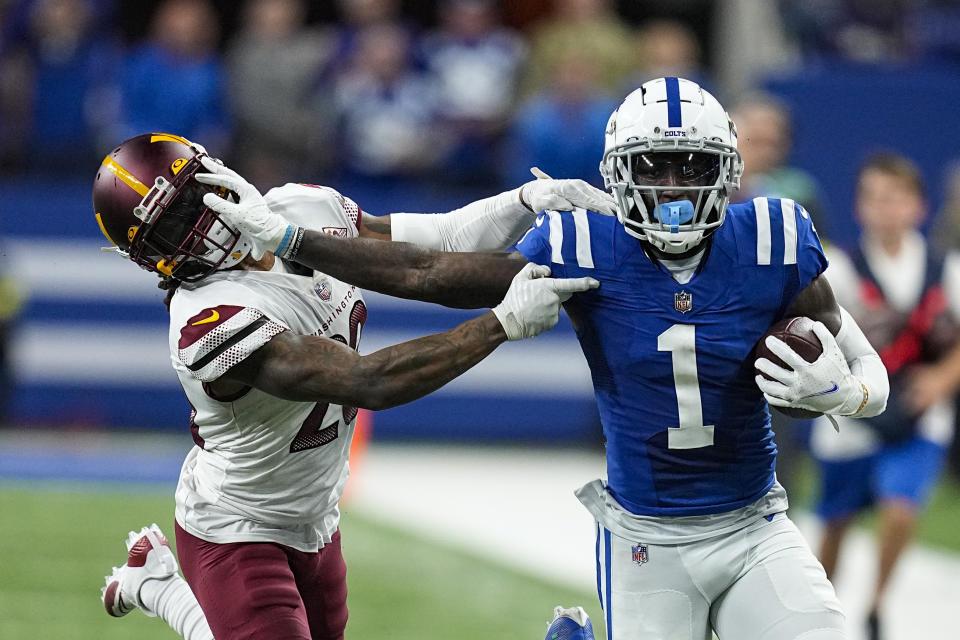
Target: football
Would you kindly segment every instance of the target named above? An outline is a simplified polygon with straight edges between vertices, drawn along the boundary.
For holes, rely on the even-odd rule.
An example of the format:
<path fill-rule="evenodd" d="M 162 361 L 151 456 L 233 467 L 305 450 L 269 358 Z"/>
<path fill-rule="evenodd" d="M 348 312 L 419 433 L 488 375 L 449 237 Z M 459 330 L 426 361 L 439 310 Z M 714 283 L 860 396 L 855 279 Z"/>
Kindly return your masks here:
<path fill-rule="evenodd" d="M 790 368 L 765 345 L 766 336 L 775 336 L 784 342 L 808 362 L 813 362 L 822 354 L 823 350 L 821 343 L 813 330 L 814 321 L 809 318 L 800 316 L 784 318 L 770 327 L 757 343 L 753 350 L 751 364 L 758 358 L 763 357 L 783 368 Z M 798 419 L 810 419 L 822 415 L 821 413 L 798 408 L 782 407 L 775 407 L 771 407 L 791 417 Z M 770 378 L 761 372 L 764 377 Z"/>

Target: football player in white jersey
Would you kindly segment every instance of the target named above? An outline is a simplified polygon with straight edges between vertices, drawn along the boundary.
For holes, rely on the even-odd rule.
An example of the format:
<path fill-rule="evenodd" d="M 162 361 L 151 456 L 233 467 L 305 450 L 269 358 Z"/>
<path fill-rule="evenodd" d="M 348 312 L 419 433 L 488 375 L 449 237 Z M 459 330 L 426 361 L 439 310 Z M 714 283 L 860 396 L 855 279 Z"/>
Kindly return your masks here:
<path fill-rule="evenodd" d="M 512 280 L 507 293 L 449 287 L 449 302 L 472 307 L 495 305 L 492 311 L 447 331 L 360 356 L 356 351 L 368 313 L 360 291 L 354 286 L 283 260 L 298 249 L 304 232 L 290 234 L 274 252 L 263 252 L 204 203 L 213 192 L 231 199 L 227 189 L 208 185 L 223 181 L 224 171 L 242 189 L 250 186 L 208 156 L 202 147 L 172 134 L 140 134 L 122 143 L 103 160 L 94 182 L 93 203 L 99 227 L 121 255 L 162 276 L 168 295 L 171 360 L 193 410 L 190 427 L 196 444 L 185 459 L 176 493 L 176 533 L 182 570 L 190 589 L 180 580 L 146 580 L 173 576 L 177 565 L 162 534 L 154 527 L 130 536 L 128 563 L 108 578 L 102 595 L 109 614 L 122 615 L 136 607 L 161 616 L 185 637 L 342 639 L 347 616 L 345 568 L 340 549 L 338 503 L 348 476 L 348 454 L 358 408 L 380 409 L 408 402 L 439 388 L 480 361 L 505 341 L 533 336 L 556 324 L 560 304 L 574 293 L 599 286 L 593 278 L 552 279 L 548 268 L 529 264 L 518 273 L 481 254 L 451 255 L 453 270 L 499 269 Z M 535 206 L 610 206 L 604 194 L 578 181 L 544 181 L 472 204 L 444 217 L 451 248 L 502 249 L 530 224 Z M 355 203 L 328 188 L 292 184 L 270 191 L 262 203 L 308 229 L 339 237 L 364 236 L 364 216 Z M 371 223 L 373 235 L 418 234 L 414 217 L 402 216 Z"/>
<path fill-rule="evenodd" d="M 807 212 L 795 201 L 768 198 L 727 206 L 742 170 L 734 126 L 721 105 L 697 84 L 678 78 L 658 78 L 630 94 L 610 118 L 601 172 L 617 201 L 617 220 L 580 209 L 545 212 L 516 246 L 527 260 L 570 276 L 597 275 L 605 284 L 566 303 L 591 370 L 606 441 L 608 479 L 589 483 L 576 494 L 598 522 L 597 576 L 609 639 L 706 640 L 713 634 L 741 640 L 835 640 L 845 637 L 843 613 L 820 565 L 785 512 L 788 501 L 774 474 L 776 452 L 765 403 L 858 418 L 880 414 L 885 407 L 889 384 L 881 360 L 853 319 L 837 305 L 827 280 L 819 277 L 827 263 Z M 255 190 L 223 172 L 214 182 L 241 195 L 238 203 L 210 194 L 204 201 L 230 219 L 261 250 L 282 250 L 289 236 L 299 239 L 292 258 L 307 266 L 327 265 L 341 278 L 384 293 L 435 301 L 439 297 L 415 277 L 423 264 L 439 265 L 443 258 L 401 245 L 381 249 L 363 241 L 338 241 L 299 228 L 274 213 Z M 767 346 L 788 364 L 785 369 L 764 358 L 749 360 L 754 344 L 777 319 L 796 315 L 813 317 L 824 354 L 809 363 L 781 341 L 767 337 Z M 493 270 L 471 275 L 471 286 L 504 290 L 505 274 Z M 501 259 L 515 270 L 525 263 L 515 255 Z M 395 286 L 398 272 L 411 284 Z"/>

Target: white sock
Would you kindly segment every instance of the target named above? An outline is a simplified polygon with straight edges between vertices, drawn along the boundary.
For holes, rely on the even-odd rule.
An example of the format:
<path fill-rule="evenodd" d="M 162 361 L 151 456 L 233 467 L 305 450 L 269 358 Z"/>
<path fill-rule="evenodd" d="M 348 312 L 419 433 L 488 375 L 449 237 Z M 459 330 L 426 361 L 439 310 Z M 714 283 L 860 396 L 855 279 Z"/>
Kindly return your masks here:
<path fill-rule="evenodd" d="M 200 605 L 186 581 L 179 575 L 174 575 L 162 580 L 148 579 L 141 586 L 139 596 L 142 608 L 146 613 L 158 616 L 186 640 L 214 640 Z"/>

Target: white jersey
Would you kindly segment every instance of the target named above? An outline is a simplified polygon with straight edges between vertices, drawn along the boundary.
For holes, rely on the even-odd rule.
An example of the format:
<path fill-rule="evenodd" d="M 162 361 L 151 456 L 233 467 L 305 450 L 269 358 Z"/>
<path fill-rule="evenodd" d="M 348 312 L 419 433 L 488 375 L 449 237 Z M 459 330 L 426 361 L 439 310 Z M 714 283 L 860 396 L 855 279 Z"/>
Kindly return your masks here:
<path fill-rule="evenodd" d="M 193 409 L 191 428 L 196 443 L 183 464 L 176 494 L 176 519 L 187 532 L 211 542 L 269 541 L 312 552 L 329 542 L 339 524 L 338 503 L 348 476 L 348 455 L 358 410 L 334 404 L 287 401 L 250 387 L 229 397 L 215 397 L 208 385 L 282 331 L 328 337 L 356 348 L 367 314 L 360 290 L 317 271 L 301 276 L 278 261 L 272 271 L 221 270 L 195 284 L 183 283 L 171 301 L 169 341 L 173 365 Z M 343 237 L 357 236 L 360 215 L 357 206 L 331 189 L 291 184 L 269 191 L 265 197 L 271 209 L 304 226 Z"/>

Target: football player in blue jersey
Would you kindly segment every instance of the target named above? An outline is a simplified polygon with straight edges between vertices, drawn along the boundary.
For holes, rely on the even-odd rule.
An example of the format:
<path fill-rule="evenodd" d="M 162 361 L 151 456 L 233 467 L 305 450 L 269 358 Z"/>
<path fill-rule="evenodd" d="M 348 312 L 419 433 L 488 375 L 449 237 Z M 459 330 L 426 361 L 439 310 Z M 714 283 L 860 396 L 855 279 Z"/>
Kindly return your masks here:
<path fill-rule="evenodd" d="M 827 281 L 819 277 L 827 263 L 807 211 L 793 201 L 761 198 L 728 207 L 730 191 L 737 187 L 743 166 L 736 147 L 736 129 L 719 103 L 696 84 L 675 77 L 648 82 L 627 97 L 608 122 L 601 174 L 618 203 L 618 221 L 577 211 L 546 213 L 517 246 L 529 261 L 550 265 L 556 275 L 571 276 L 589 272 L 603 284 L 594 293 L 578 296 L 566 305 L 591 370 L 607 444 L 608 479 L 583 486 L 577 495 L 598 521 L 598 584 L 609 637 L 702 639 L 714 631 L 723 639 L 843 638 L 844 619 L 830 582 L 786 513 L 786 495 L 775 479 L 776 450 L 766 405 L 793 406 L 833 415 L 869 416 L 884 410 L 888 386 L 884 367 L 854 321 L 837 306 Z M 774 380 L 755 374 L 750 350 L 776 319 L 798 315 L 813 317 L 824 352 L 815 363 L 807 363 L 778 340 L 767 345 L 794 369 L 787 371 L 762 358 L 755 366 Z"/>
<path fill-rule="evenodd" d="M 630 94 L 608 120 L 601 172 L 618 205 L 616 218 L 581 209 L 543 212 L 506 259 L 514 269 L 490 269 L 491 256 L 454 267 L 444 255 L 401 243 L 334 239 L 299 229 L 268 210 L 254 190 L 242 190 L 225 177 L 221 184 L 241 194 L 239 202 L 207 200 L 257 247 L 272 251 L 293 234 L 299 239 L 293 259 L 370 290 L 444 303 L 452 290 L 469 290 L 476 299 L 503 294 L 510 274 L 529 262 L 548 265 L 556 277 L 595 277 L 602 286 L 573 296 L 565 305 L 589 364 L 607 445 L 608 479 L 589 483 L 576 493 L 598 522 L 597 573 L 608 638 L 709 639 L 712 631 L 722 638 L 769 640 L 845 638 L 844 617 L 823 569 L 786 513 L 787 499 L 775 476 L 776 451 L 767 406 L 794 407 L 831 415 L 866 417 L 883 412 L 889 389 L 884 365 L 851 316 L 838 306 L 828 283 L 820 275 L 828 264 L 807 211 L 791 200 L 760 198 L 739 205 L 727 205 L 743 170 L 733 123 L 715 98 L 692 81 L 659 77 Z M 809 363 L 779 340 L 767 337 L 767 346 L 790 367 L 750 358 L 754 345 L 776 320 L 797 315 L 812 317 L 824 353 Z M 435 248 L 446 248 L 442 216 L 424 216 L 419 237 L 436 236 Z"/>

